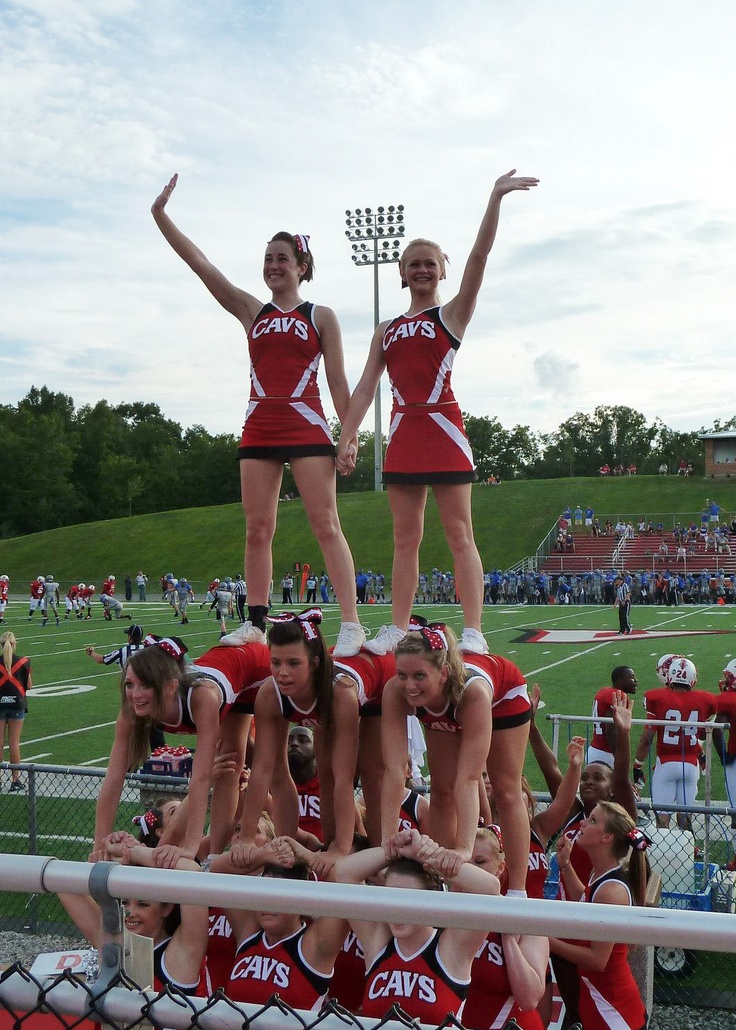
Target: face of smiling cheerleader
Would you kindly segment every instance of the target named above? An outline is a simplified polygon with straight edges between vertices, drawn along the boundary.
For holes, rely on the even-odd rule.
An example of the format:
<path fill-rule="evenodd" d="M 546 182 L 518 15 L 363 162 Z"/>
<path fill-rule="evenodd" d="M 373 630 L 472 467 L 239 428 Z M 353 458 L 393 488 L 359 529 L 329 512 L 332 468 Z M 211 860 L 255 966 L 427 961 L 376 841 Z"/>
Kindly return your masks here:
<path fill-rule="evenodd" d="M 396 674 L 408 704 L 412 707 L 425 706 L 434 711 L 441 709 L 444 703 L 445 688 L 448 676 L 448 667 L 438 668 L 420 655 L 400 654 L 396 658 Z"/>

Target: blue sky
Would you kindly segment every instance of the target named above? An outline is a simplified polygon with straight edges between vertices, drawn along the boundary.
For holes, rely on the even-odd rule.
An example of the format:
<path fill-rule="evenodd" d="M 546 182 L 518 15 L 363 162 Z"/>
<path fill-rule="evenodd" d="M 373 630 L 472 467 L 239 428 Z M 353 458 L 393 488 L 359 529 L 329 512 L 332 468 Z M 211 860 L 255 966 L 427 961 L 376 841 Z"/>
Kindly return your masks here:
<path fill-rule="evenodd" d="M 628 404 L 679 429 L 693 429 L 736 413 L 732 395 L 736 266 L 733 40 L 736 36 L 736 6 L 729 0 L 694 5 L 676 0 L 606 4 L 537 0 L 511 5 L 489 0 L 373 0 L 369 3 L 276 0 L 0 0 L 0 403 L 15 403 L 34 384 L 73 395 L 75 403 L 157 401 L 168 417 L 215 432 L 238 432 L 246 406 L 248 365 L 245 336 L 167 246 L 150 217 L 150 204 L 174 170 L 181 174 L 170 215 L 233 281 L 266 300 L 260 266 L 265 243 L 279 228 L 311 235 L 318 273 L 304 296 L 335 308 L 343 329 L 348 377 L 353 386 L 360 375 L 372 329 L 372 274 L 352 265 L 344 221 L 347 207 L 404 203 L 408 236 L 436 238 L 452 260 L 443 296 L 451 298 L 495 177 L 512 167 L 542 180 L 536 191 L 507 197 L 478 308 L 453 368 L 454 389 L 464 410 L 549 432 L 571 414 L 603 404 Z M 380 270 L 382 316 L 405 309 L 395 265 Z"/>

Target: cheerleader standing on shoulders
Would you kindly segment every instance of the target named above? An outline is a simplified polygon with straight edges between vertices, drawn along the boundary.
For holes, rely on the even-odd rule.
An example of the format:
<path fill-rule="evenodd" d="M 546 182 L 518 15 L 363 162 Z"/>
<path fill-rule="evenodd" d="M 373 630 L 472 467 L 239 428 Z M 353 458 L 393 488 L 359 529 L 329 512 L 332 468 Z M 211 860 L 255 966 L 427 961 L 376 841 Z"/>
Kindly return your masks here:
<path fill-rule="evenodd" d="M 471 485 L 477 477 L 460 410 L 449 380 L 453 361 L 475 309 L 488 255 L 495 240 L 502 197 L 511 192 L 537 186 L 537 178 L 514 176 L 515 169 L 497 179 L 466 265 L 458 294 L 443 306 L 438 293 L 439 282 L 444 279 L 446 258 L 438 244 L 420 238 L 407 243 L 399 263 L 402 285 L 409 287 L 410 301 L 407 313 L 379 325 L 373 337 L 365 370 L 350 402 L 338 448 L 338 470 L 345 475 L 354 470 L 357 452 L 356 434 L 377 390 L 383 369 L 388 369 L 394 399 L 383 475 L 392 512 L 394 531 L 394 553 L 392 579 L 392 626 L 384 627 L 367 647 L 379 654 L 393 649 L 407 630 L 419 572 L 419 557 L 428 487 L 432 486 L 446 538 L 454 559 L 456 584 L 464 615 L 463 650 L 485 653 L 488 649 L 480 629 L 484 588 L 482 562 L 474 540 L 471 511 Z"/>
<path fill-rule="evenodd" d="M 335 480 L 335 449 L 319 396 L 316 373 L 323 355 L 328 383 L 338 419 L 346 416 L 350 395 L 344 367 L 340 328 L 332 309 L 303 301 L 298 293 L 302 282 L 311 282 L 315 268 L 308 237 L 279 231 L 267 244 L 262 275 L 272 297 L 266 304 L 231 283 L 175 225 L 165 210 L 179 177 L 175 174 L 151 207 L 154 220 L 174 251 L 188 264 L 221 306 L 241 323 L 249 339 L 251 391 L 239 452 L 242 502 L 246 523 L 245 562 L 248 580 L 248 620 L 265 633 L 265 616 L 269 608 L 272 576 L 272 549 L 284 463 L 289 462 L 313 532 L 321 549 L 341 609 L 342 623 L 337 643 L 338 653 L 356 654 L 366 637 L 357 616 L 354 563 L 337 514 Z"/>

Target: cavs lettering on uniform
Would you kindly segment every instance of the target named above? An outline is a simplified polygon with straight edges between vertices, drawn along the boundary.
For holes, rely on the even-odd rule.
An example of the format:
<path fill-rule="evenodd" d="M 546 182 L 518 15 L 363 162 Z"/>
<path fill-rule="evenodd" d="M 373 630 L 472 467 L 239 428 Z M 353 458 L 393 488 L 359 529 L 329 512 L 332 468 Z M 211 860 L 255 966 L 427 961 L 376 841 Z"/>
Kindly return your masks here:
<path fill-rule="evenodd" d="M 232 928 L 227 917 L 223 914 L 211 913 L 209 916 L 209 924 L 208 935 L 211 937 L 219 937 L 230 938 L 232 935 Z"/>
<path fill-rule="evenodd" d="M 542 870 L 547 871 L 549 868 L 549 863 L 547 855 L 544 853 L 532 852 L 530 851 L 528 859 L 528 867 L 529 871 L 538 871 Z"/>
<path fill-rule="evenodd" d="M 430 1004 L 437 1000 L 434 977 L 424 974 L 420 974 L 406 970 L 386 971 L 378 973 L 369 984 L 368 996 L 370 999 L 383 998 L 402 998 L 409 999 L 413 998 Z"/>
<path fill-rule="evenodd" d="M 309 817 L 319 819 L 321 814 L 320 799 L 319 795 L 299 795 L 299 818 L 302 819 Z"/>
<path fill-rule="evenodd" d="M 476 953 L 475 959 L 484 959 L 496 966 L 502 967 L 504 964 L 504 959 L 503 948 L 500 940 L 496 940 L 486 939 Z"/>
<path fill-rule="evenodd" d="M 255 339 L 263 335 L 274 333 L 283 334 L 289 333 L 293 329 L 294 334 L 300 339 L 307 340 L 309 333 L 309 327 L 306 322 L 293 316 L 273 316 L 269 314 L 255 321 L 251 329 L 251 336 Z"/>
<path fill-rule="evenodd" d="M 418 319 L 413 321 L 404 322 L 389 328 L 384 335 L 383 340 L 383 351 L 387 350 L 394 341 L 401 338 L 412 338 L 418 335 L 433 340 L 436 336 L 435 323 L 426 319 Z"/>
<path fill-rule="evenodd" d="M 273 958 L 256 954 L 251 954 L 235 962 L 231 975 L 231 980 L 248 979 L 272 983 L 275 988 L 288 988 L 290 980 L 290 968 L 288 964 Z"/>
<path fill-rule="evenodd" d="M 342 945 L 341 952 L 350 953 L 352 948 L 359 958 L 364 959 L 364 954 L 363 949 L 356 935 L 353 931 L 349 931 Z"/>

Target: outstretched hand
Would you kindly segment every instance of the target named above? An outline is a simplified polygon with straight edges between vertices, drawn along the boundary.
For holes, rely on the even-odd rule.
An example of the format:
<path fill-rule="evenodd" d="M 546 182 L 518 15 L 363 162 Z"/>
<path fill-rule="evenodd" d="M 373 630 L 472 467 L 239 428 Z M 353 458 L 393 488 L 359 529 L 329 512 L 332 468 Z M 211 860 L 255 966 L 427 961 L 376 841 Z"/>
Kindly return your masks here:
<path fill-rule="evenodd" d="M 164 209 L 178 181 L 178 173 L 175 173 L 158 197 L 154 201 L 151 209 L 153 213 L 155 213 Z"/>
<path fill-rule="evenodd" d="M 634 704 L 634 698 L 622 691 L 614 691 L 611 699 L 612 710 L 611 714 L 616 731 L 630 732 L 632 724 L 632 711 Z"/>
<path fill-rule="evenodd" d="M 511 169 L 509 172 L 499 177 L 496 181 L 494 187 L 494 193 L 499 196 L 503 196 L 513 191 L 522 190 L 527 191 L 538 184 L 539 180 L 533 177 L 515 176 L 516 169 Z"/>

